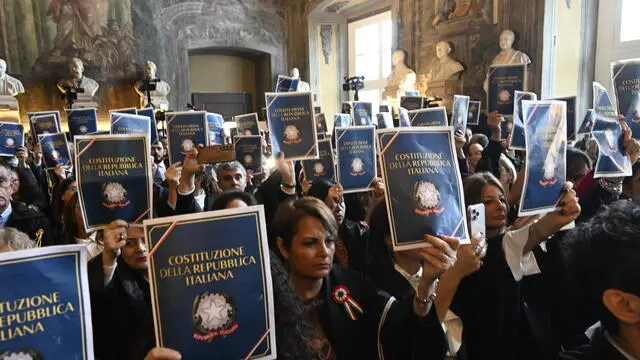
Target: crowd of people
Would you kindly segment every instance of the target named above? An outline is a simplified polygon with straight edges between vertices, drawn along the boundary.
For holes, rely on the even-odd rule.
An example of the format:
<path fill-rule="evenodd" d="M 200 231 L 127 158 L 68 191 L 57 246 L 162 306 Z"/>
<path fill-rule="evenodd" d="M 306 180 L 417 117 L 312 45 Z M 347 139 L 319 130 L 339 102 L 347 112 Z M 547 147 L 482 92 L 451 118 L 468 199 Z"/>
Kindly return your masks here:
<path fill-rule="evenodd" d="M 285 160 L 283 154 L 276 156 L 275 167 L 255 176 L 238 162 L 203 165 L 196 160 L 198 149 L 192 150 L 182 162 L 168 164 L 164 140 L 152 145 L 154 217 L 160 217 L 259 205 L 264 206 L 268 231 L 275 312 L 278 359 L 514 359 L 640 359 L 640 236 L 640 145 L 623 122 L 622 147 L 634 166 L 632 177 L 594 179 L 593 170 L 598 154 L 596 141 L 587 135 L 567 150 L 567 180 L 557 210 L 544 216 L 517 217 L 517 210 L 523 189 L 526 164 L 524 153 L 511 151 L 502 139 L 499 114 L 493 113 L 467 132 L 455 134 L 456 152 L 463 181 L 465 205 L 484 204 L 486 234 L 472 234 L 471 244 L 460 245 L 458 238 L 424 233 L 425 248 L 394 253 L 382 179 L 377 179 L 369 192 L 344 195 L 342 185 L 328 181 L 304 179 L 300 164 Z M 148 277 L 149 257 L 143 230 L 116 219 L 104 231 L 86 232 L 72 169 L 60 166 L 50 171 L 43 170 L 42 153 L 36 145 L 18 149 L 16 157 L 0 163 L 0 251 L 18 251 L 40 246 L 86 244 L 90 260 L 88 264 L 95 356 L 102 360 L 181 359 L 177 351 L 156 347 Z M 343 285 L 362 310 L 354 315 L 332 299 L 331 291 Z"/>

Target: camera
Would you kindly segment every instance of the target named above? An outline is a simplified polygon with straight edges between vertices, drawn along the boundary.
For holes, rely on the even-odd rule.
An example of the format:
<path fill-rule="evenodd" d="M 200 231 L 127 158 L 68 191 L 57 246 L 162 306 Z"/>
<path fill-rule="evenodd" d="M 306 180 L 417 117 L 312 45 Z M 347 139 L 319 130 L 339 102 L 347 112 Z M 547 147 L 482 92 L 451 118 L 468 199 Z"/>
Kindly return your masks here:
<path fill-rule="evenodd" d="M 141 86 L 139 90 L 143 92 L 148 92 L 157 90 L 157 85 L 155 85 L 161 81 L 161 79 L 157 78 L 154 79 L 144 79 Z"/>
<path fill-rule="evenodd" d="M 355 91 L 360 90 L 364 88 L 364 81 L 365 77 L 363 76 L 358 76 L 350 77 L 350 78 L 345 76 L 343 86 L 342 84 L 343 91 Z"/>

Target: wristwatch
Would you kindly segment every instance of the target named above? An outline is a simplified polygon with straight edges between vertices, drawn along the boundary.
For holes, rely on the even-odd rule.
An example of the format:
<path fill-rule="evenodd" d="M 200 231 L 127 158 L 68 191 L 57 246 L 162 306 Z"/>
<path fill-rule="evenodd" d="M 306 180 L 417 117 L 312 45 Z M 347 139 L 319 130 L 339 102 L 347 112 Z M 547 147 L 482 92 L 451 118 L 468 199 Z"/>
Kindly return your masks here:
<path fill-rule="evenodd" d="M 282 182 L 281 181 L 281 185 L 283 188 L 290 189 L 294 189 L 296 188 L 296 184 L 289 184 Z"/>

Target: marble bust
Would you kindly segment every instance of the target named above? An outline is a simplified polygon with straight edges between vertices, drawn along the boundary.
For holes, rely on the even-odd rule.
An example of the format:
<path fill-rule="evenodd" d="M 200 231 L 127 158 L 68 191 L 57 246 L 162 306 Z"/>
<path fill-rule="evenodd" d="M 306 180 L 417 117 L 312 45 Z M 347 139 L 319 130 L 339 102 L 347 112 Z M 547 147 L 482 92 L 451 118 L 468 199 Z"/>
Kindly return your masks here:
<path fill-rule="evenodd" d="M 171 89 L 170 85 L 166 82 L 161 80 L 156 77 L 157 71 L 157 65 L 151 61 L 147 61 L 145 64 L 145 78 L 137 81 L 134 85 L 135 91 L 140 95 L 141 107 L 145 107 L 148 101 L 146 92 L 144 88 L 145 86 L 145 82 L 150 82 L 156 85 L 156 89 L 151 91 L 150 90 L 151 100 L 155 107 L 164 110 L 169 110 L 169 102 L 167 97 Z"/>
<path fill-rule="evenodd" d="M 512 47 L 515 40 L 515 33 L 511 30 L 507 29 L 501 32 L 499 43 L 501 52 L 493 58 L 491 65 L 495 65 L 500 64 L 500 65 L 521 64 L 530 64 L 531 60 L 527 54 Z M 488 89 L 488 78 L 484 84 L 485 93 Z"/>
<path fill-rule="evenodd" d="M 464 67 L 457 61 L 450 57 L 451 47 L 449 43 L 445 41 L 441 41 L 436 44 L 436 51 L 437 61 L 432 66 L 427 76 L 427 81 L 459 80 L 459 73 L 463 71 Z"/>
<path fill-rule="evenodd" d="M 93 103 L 94 99 L 93 98 L 99 88 L 99 84 L 94 80 L 85 76 L 84 75 L 84 65 L 81 59 L 77 58 L 73 58 L 68 62 L 70 78 L 63 79 L 58 82 L 57 87 L 62 94 L 66 94 L 67 88 L 81 88 L 85 92 L 77 94 L 77 103 Z"/>
<path fill-rule="evenodd" d="M 290 72 L 290 76 L 295 79 L 299 79 L 298 86 L 296 91 L 301 92 L 309 92 L 311 91 L 310 84 L 300 79 L 300 73 L 298 67 L 293 67 Z"/>
<path fill-rule="evenodd" d="M 408 90 L 414 90 L 416 81 L 416 73 L 405 64 L 405 53 L 401 50 L 396 50 L 392 56 L 392 63 L 393 69 L 387 80 L 386 86 L 382 95 L 383 99 L 388 100 L 396 99 Z"/>
<path fill-rule="evenodd" d="M 0 58 L 0 95 L 7 96 L 15 96 L 25 92 L 24 86 L 19 80 L 15 78 L 10 76 L 6 73 L 7 67 L 6 61 Z"/>

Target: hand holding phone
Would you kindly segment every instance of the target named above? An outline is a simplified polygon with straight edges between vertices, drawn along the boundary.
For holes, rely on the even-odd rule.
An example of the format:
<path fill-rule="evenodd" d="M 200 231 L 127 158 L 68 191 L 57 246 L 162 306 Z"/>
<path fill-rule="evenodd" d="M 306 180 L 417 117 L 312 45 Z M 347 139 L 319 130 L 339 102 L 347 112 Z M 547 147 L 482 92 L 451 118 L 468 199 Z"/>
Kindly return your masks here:
<path fill-rule="evenodd" d="M 473 236 L 479 233 L 486 237 L 485 211 L 485 206 L 481 203 L 468 206 L 467 210 L 469 227 L 470 229 L 470 236 Z"/>

